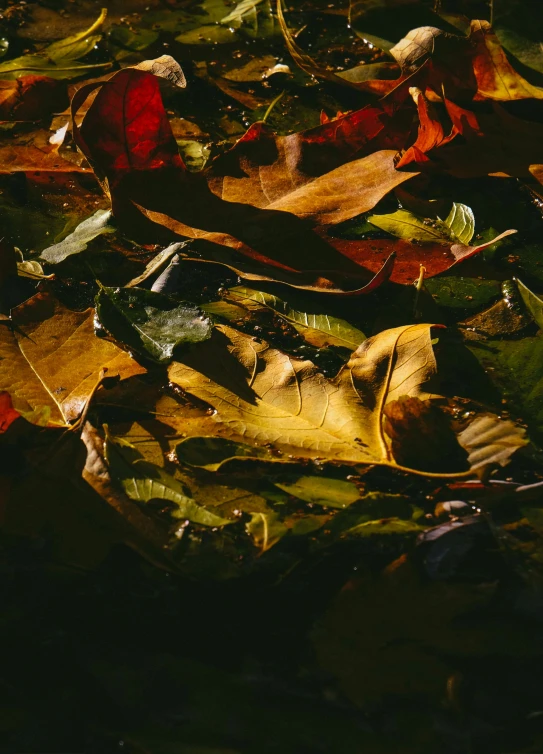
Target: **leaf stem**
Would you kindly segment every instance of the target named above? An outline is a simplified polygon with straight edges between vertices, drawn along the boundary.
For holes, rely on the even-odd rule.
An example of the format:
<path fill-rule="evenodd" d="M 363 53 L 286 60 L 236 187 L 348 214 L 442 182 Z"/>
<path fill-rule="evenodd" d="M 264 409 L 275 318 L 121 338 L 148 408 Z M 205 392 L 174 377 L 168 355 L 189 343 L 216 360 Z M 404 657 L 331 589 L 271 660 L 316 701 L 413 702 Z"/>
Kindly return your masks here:
<path fill-rule="evenodd" d="M 285 90 L 283 90 L 280 94 L 275 97 L 268 107 L 262 119 L 262 122 L 266 122 L 273 109 L 275 106 L 285 94 Z"/>

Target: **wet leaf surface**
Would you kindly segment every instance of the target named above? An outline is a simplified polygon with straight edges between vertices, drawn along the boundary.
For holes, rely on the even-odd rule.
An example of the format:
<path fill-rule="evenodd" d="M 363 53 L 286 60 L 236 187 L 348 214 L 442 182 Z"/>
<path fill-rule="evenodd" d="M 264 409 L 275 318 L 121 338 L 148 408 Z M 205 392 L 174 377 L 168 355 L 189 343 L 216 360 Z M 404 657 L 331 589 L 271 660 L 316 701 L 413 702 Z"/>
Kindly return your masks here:
<path fill-rule="evenodd" d="M 483 0 L 367 0 L 339 5 L 320 0 L 287 4 L 262 0 L 107 0 L 107 16 L 91 1 L 13 2 L 0 13 L 0 561 L 3 583 L 1 730 L 5 751 L 175 753 L 259 753 L 506 754 L 541 750 L 542 464 L 541 244 L 543 139 L 540 17 L 534 2 L 493 0 L 492 14 Z"/>

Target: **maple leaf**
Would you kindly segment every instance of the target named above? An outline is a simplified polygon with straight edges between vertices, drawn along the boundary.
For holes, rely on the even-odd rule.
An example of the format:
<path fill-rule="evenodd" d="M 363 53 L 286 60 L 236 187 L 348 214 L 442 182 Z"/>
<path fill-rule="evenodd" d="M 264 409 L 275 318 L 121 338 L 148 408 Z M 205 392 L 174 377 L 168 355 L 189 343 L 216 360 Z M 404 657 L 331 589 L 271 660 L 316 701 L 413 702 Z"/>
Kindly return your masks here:
<path fill-rule="evenodd" d="M 257 445 L 265 444 L 288 456 L 317 459 L 339 463 L 396 465 L 383 429 L 383 411 L 388 404 L 406 395 L 424 400 L 434 396 L 428 390 L 428 381 L 436 374 L 436 364 L 431 343 L 430 325 L 412 325 L 385 331 L 366 341 L 353 353 L 349 362 L 333 380 L 327 380 L 311 362 L 294 359 L 260 341 L 226 326 L 219 326 L 215 338 L 203 347 L 170 366 L 168 372 L 170 380 L 191 395 L 214 407 L 217 436 Z"/>

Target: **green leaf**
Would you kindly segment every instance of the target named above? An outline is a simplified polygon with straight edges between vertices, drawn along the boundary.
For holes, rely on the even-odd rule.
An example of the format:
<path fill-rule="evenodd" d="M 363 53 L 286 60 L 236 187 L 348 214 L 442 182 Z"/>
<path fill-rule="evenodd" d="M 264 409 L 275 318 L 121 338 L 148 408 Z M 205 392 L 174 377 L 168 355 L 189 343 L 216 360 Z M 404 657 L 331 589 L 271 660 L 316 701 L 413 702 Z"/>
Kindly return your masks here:
<path fill-rule="evenodd" d="M 251 520 L 247 523 L 246 528 L 247 533 L 251 536 L 255 544 L 263 553 L 267 551 L 288 533 L 289 529 L 281 520 L 278 514 L 274 510 L 269 512 L 256 512 L 251 514 Z"/>
<path fill-rule="evenodd" d="M 178 444 L 175 450 L 178 460 L 182 463 L 212 471 L 218 471 L 222 465 L 229 461 L 247 459 L 256 459 L 269 462 L 280 461 L 289 462 L 288 458 L 283 459 L 281 456 L 273 455 L 268 449 L 244 444 L 217 437 L 189 437 Z"/>
<path fill-rule="evenodd" d="M 182 344 L 200 342 L 209 338 L 212 330 L 211 323 L 198 308 L 165 295 L 138 288 L 112 288 L 101 286 L 96 299 L 96 308 L 98 317 L 101 323 L 112 336 L 140 354 L 160 363 L 165 363 L 171 360 L 175 347 Z"/>
<path fill-rule="evenodd" d="M 355 350 L 366 338 L 362 332 L 344 320 L 324 314 L 312 314 L 294 309 L 286 302 L 271 294 L 240 286 L 228 290 L 227 298 L 249 309 L 264 306 L 274 311 L 293 325 L 306 341 L 317 347 L 336 346 L 346 348 L 351 351 Z"/>
<path fill-rule="evenodd" d="M 439 243 L 444 244 L 450 242 L 450 237 L 447 231 L 436 221 L 425 220 L 404 209 L 400 209 L 393 213 L 381 215 L 372 215 L 367 218 L 371 224 L 399 238 L 410 241 L 415 241 L 425 243 Z"/>
<path fill-rule="evenodd" d="M 176 37 L 176 41 L 185 44 L 193 44 L 204 45 L 230 43 L 239 41 L 240 37 L 261 38 L 273 35 L 276 30 L 276 26 L 269 0 L 243 0 L 229 12 L 226 3 L 208 2 L 203 4 L 202 8 L 206 11 L 206 16 L 202 17 L 203 25 L 186 31 Z"/>
<path fill-rule="evenodd" d="M 529 432 L 534 439 L 538 434 L 540 441 L 543 437 L 543 338 L 541 333 L 534 337 L 525 337 L 519 340 L 495 338 L 482 341 L 469 341 L 465 344 L 483 367 L 491 384 L 485 390 L 490 396 L 494 385 L 496 402 L 504 398 L 508 410 L 523 418 L 527 423 Z"/>
<path fill-rule="evenodd" d="M 473 212 L 469 206 L 463 204 L 454 202 L 451 210 L 447 218 L 443 221 L 445 225 L 449 229 L 455 240 L 463 244 L 469 244 L 473 237 L 475 229 L 475 220 Z"/>
<path fill-rule="evenodd" d="M 187 494 L 182 484 L 161 468 L 145 460 L 136 448 L 125 439 L 111 436 L 107 431 L 104 451 L 109 470 L 113 479 L 120 484 L 131 499 L 143 503 L 156 499 L 171 502 L 177 506 L 172 515 L 176 518 L 202 525 L 215 527 L 230 524 L 232 520 L 222 518 L 200 506 Z"/>
<path fill-rule="evenodd" d="M 504 48 L 525 65 L 543 74 L 543 56 L 541 28 L 543 27 L 543 8 L 540 3 L 526 2 L 526 0 L 493 0 L 493 28 Z"/>
<path fill-rule="evenodd" d="M 287 483 L 283 482 L 275 483 L 276 487 L 306 502 L 327 507 L 343 509 L 360 499 L 360 493 L 356 486 L 351 482 L 331 478 L 312 476 L 301 476 L 296 481 Z"/>
<path fill-rule="evenodd" d="M 538 326 L 543 330 L 543 300 L 527 288 L 520 280 L 516 280 L 519 291 L 523 301 Z"/>
<path fill-rule="evenodd" d="M 474 235 L 475 221 L 473 211 L 466 205 L 454 202 L 448 217 L 444 221 L 440 219 L 435 220 L 422 218 L 406 209 L 400 209 L 393 213 L 381 215 L 371 215 L 366 219 L 369 223 L 401 239 L 425 243 L 442 243 L 459 242 L 463 244 L 469 244 Z"/>
<path fill-rule="evenodd" d="M 61 262 L 69 256 L 79 253 L 87 249 L 88 243 L 101 235 L 115 232 L 116 228 L 112 220 L 112 214 L 110 210 L 98 210 L 96 213 L 79 224 L 73 232 L 62 241 L 54 245 L 47 248 L 41 253 L 40 258 L 51 264 L 56 264 Z"/>
<path fill-rule="evenodd" d="M 203 169 L 211 153 L 211 149 L 209 145 L 195 140 L 178 139 L 177 144 L 186 167 L 190 172 L 197 172 Z"/>
<path fill-rule="evenodd" d="M 107 13 L 107 9 L 103 9 L 97 20 L 87 29 L 79 33 L 53 43 L 36 53 L 27 54 L 0 64 L 0 77 L 9 79 L 33 73 L 40 73 L 57 79 L 69 79 L 96 69 L 112 67 L 110 63 L 87 65 L 77 65 L 73 63 L 88 54 L 101 39 L 101 32 Z"/>
<path fill-rule="evenodd" d="M 473 310 L 492 303 L 500 296 L 501 287 L 498 281 L 464 277 L 448 276 L 436 277 L 424 281 L 424 286 L 433 297 L 438 305 L 455 309 L 462 309 Z"/>

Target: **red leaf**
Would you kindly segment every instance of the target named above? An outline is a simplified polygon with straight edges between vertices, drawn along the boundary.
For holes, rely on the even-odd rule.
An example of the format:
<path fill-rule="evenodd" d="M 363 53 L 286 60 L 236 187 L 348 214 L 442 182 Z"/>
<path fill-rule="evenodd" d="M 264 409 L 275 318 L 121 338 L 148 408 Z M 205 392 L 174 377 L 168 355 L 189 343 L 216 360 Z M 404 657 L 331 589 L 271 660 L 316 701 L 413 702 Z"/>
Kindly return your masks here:
<path fill-rule="evenodd" d="M 430 162 L 429 152 L 452 141 L 459 131 L 454 124 L 447 136 L 433 105 L 427 101 L 420 89 L 412 88 L 410 91 L 417 106 L 419 119 L 418 135 L 414 145 L 407 150 L 396 165 L 398 169 L 405 167 L 413 162 L 419 165 Z"/>
<path fill-rule="evenodd" d="M 115 188 L 123 177 L 136 171 L 155 172 L 170 168 L 183 171 L 184 166 L 163 105 L 157 78 L 152 74 L 132 68 L 127 68 L 115 74 L 109 81 L 90 85 L 79 90 L 72 104 L 72 112 L 85 100 L 92 90 L 101 87 L 77 134 L 78 144 L 100 176 L 107 178 L 113 199 Z"/>
<path fill-rule="evenodd" d="M 11 397 L 8 392 L 2 391 L 0 394 L 0 434 L 6 432 L 10 425 L 17 419 L 22 416 L 13 408 Z"/>

